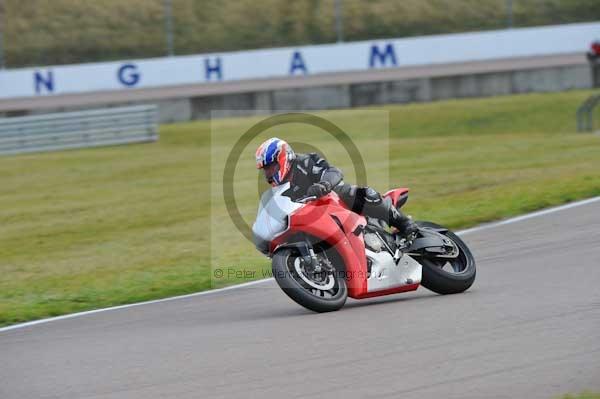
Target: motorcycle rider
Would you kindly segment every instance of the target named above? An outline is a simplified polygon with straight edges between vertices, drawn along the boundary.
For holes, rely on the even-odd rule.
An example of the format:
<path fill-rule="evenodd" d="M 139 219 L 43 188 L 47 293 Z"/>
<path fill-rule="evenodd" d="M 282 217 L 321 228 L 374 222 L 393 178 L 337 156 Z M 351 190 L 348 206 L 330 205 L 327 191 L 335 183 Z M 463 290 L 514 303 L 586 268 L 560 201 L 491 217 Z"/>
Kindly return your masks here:
<path fill-rule="evenodd" d="M 381 195 L 371 187 L 360 187 L 343 182 L 343 174 L 339 169 L 331 165 L 322 157 L 316 153 L 302 154 L 296 154 L 287 142 L 275 137 L 267 140 L 259 146 L 256 152 L 256 165 L 258 169 L 263 169 L 267 182 L 276 187 L 290 181 L 290 190 L 286 194 L 294 200 L 306 196 L 322 197 L 332 191 L 336 192 L 352 211 L 367 216 L 383 220 L 389 225 L 396 228 L 401 236 L 406 237 L 418 231 L 417 225 L 388 201 L 384 201 Z"/>

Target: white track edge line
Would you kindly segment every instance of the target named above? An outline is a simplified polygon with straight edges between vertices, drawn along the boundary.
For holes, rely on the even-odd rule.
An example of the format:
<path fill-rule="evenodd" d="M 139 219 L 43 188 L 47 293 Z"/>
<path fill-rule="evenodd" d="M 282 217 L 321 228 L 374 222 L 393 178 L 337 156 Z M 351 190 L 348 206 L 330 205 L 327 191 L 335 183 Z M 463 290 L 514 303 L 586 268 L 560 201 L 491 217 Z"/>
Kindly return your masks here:
<path fill-rule="evenodd" d="M 0 328 L 0 333 L 7 331 L 46 323 L 54 321 L 62 320 L 114 310 L 129 308 L 144 305 L 153 304 L 195 297 L 204 295 L 213 294 L 260 284 L 267 282 L 275 279 L 271 278 L 263 279 L 225 287 L 216 289 L 202 291 L 194 293 L 146 301 L 109 307 L 74 313 L 27 322 L 8 326 Z"/>
<path fill-rule="evenodd" d="M 218 293 L 265 283 L 273 280 L 272 276 L 271 278 L 263 279 L 216 289 L 160 299 L 115 306 L 80 312 L 54 317 L 36 320 L 0 328 L 0 333 L 8 331 L 51 322 L 104 312 L 113 310 L 124 309 L 144 305 L 160 303 Z M 537 217 L 581 206 L 593 203 L 600 201 L 600 196 L 588 199 L 574 202 L 559 206 L 553 207 L 511 218 L 495 222 L 487 223 L 457 232 L 458 235 L 463 235 L 518 222 Z"/>
<path fill-rule="evenodd" d="M 485 223 L 478 226 L 460 231 L 456 234 L 463 235 L 484 230 L 518 222 L 545 215 L 593 203 L 600 201 L 600 196 L 578 201 L 558 206 L 548 208 L 507 219 L 489 223 Z"/>

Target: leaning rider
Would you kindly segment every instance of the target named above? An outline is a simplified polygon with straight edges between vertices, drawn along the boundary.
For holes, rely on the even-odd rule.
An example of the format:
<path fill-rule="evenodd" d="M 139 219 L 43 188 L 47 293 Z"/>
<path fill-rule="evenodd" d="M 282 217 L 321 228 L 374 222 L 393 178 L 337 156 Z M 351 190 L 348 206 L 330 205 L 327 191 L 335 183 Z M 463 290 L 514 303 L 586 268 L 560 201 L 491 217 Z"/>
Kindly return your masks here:
<path fill-rule="evenodd" d="M 295 154 L 289 144 L 283 140 L 276 138 L 270 138 L 260 145 L 256 152 L 256 164 L 258 169 L 263 169 L 267 182 L 276 187 L 290 181 L 290 193 L 285 193 L 294 200 L 306 196 L 322 197 L 332 191 L 336 192 L 352 211 L 367 216 L 383 220 L 389 225 L 396 228 L 401 236 L 406 237 L 419 231 L 417 225 L 388 201 L 384 201 L 379 193 L 370 187 L 361 187 L 344 183 L 341 170 L 328 164 L 326 160 L 316 153 L 302 154 Z"/>

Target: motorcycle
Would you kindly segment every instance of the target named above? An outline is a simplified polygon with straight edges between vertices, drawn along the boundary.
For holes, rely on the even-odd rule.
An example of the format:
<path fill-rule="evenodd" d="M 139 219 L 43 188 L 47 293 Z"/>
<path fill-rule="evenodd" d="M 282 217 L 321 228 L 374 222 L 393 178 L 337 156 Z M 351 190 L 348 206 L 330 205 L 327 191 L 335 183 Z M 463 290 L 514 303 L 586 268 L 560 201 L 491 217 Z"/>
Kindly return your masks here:
<path fill-rule="evenodd" d="M 304 197 L 293 201 L 286 193 L 291 185 L 287 183 L 265 192 L 262 196 L 256 220 L 253 226 L 253 234 L 256 248 L 272 259 L 272 273 L 279 286 L 289 297 L 300 305 L 315 312 L 326 312 L 339 310 L 345 303 L 348 297 L 360 299 L 413 291 L 421 285 L 438 294 L 455 294 L 465 291 L 473 284 L 476 274 L 475 260 L 467 245 L 449 229 L 431 222 L 417 221 L 419 232 L 409 237 L 401 237 L 395 229 L 391 229 L 385 222 L 360 215 L 351 211 L 334 191 L 323 197 Z M 386 193 L 383 198 L 399 209 L 407 202 L 409 189 L 397 188 Z"/>

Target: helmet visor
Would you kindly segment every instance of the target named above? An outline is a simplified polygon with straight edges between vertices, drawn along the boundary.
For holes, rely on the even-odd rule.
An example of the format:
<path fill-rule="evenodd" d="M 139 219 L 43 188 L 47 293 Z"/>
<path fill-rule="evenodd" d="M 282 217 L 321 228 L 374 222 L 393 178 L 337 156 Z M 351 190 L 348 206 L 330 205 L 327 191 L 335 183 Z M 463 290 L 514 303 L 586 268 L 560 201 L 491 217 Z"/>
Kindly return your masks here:
<path fill-rule="evenodd" d="M 276 162 L 274 162 L 269 165 L 268 165 L 263 168 L 264 170 L 265 177 L 268 183 L 272 185 L 275 180 L 274 176 L 275 177 L 279 172 L 279 164 Z"/>

